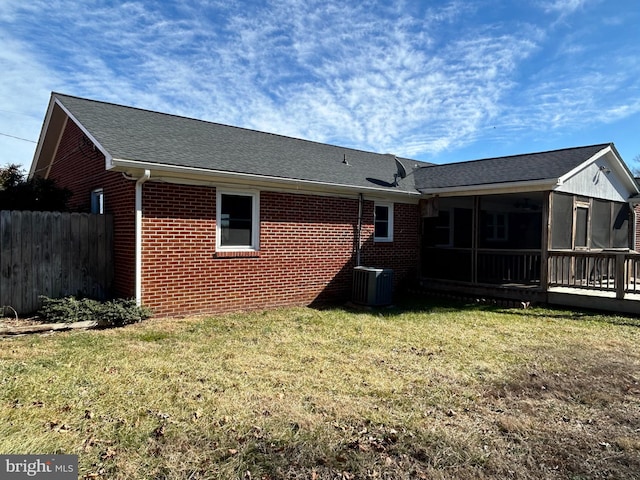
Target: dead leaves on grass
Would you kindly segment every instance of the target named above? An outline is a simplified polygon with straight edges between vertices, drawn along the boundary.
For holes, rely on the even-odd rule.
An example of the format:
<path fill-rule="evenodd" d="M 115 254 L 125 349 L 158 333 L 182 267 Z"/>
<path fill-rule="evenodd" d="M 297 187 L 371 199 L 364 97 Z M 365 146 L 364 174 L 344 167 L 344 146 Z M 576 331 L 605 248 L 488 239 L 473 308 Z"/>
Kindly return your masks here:
<path fill-rule="evenodd" d="M 488 399 L 490 403 L 488 418 L 494 417 L 494 425 L 505 440 L 505 447 L 512 454 L 525 451 L 529 457 L 537 459 L 529 467 L 543 476 L 552 471 L 569 476 L 618 478 L 631 468 L 640 471 L 640 441 L 634 439 L 640 430 L 640 412 L 636 390 L 638 383 L 637 370 L 632 362 L 623 362 L 613 357 L 598 357 L 580 358 L 581 352 L 573 352 L 565 365 L 560 364 L 552 371 L 538 366 L 515 373 L 508 382 L 491 390 Z M 562 354 L 554 354 L 553 358 L 563 358 Z"/>

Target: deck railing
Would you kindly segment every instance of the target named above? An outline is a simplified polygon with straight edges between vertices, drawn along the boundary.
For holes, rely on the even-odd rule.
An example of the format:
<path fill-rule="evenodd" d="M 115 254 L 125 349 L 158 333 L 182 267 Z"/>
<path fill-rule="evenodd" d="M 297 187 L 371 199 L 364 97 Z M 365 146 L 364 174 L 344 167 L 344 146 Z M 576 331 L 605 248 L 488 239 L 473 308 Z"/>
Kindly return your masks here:
<path fill-rule="evenodd" d="M 561 251 L 549 251 L 549 262 L 548 287 L 566 287 L 580 289 L 608 291 L 615 292 L 617 298 L 623 298 L 628 293 L 640 293 L 640 254 L 631 253 L 626 251 L 601 251 L 597 252 Z"/>
<path fill-rule="evenodd" d="M 425 278 L 457 280 L 474 284 L 494 284 L 535 285 L 544 289 L 556 287 L 613 292 L 617 298 L 624 298 L 626 294 L 634 293 L 640 294 L 640 254 L 623 251 L 608 250 L 596 251 L 549 251 L 547 257 L 546 286 L 543 280 L 543 257 L 540 250 L 513 250 L 477 249 L 475 259 L 475 280 L 471 280 L 472 274 L 470 266 L 473 257 L 471 249 L 434 249 L 425 257 L 429 259 L 428 269 L 423 267 Z M 457 271 L 460 275 L 454 276 Z"/>
<path fill-rule="evenodd" d="M 479 283 L 494 283 L 503 284 L 507 283 L 522 284 L 539 284 L 541 271 L 541 254 L 540 250 L 515 250 L 479 249 L 477 255 L 477 278 Z"/>

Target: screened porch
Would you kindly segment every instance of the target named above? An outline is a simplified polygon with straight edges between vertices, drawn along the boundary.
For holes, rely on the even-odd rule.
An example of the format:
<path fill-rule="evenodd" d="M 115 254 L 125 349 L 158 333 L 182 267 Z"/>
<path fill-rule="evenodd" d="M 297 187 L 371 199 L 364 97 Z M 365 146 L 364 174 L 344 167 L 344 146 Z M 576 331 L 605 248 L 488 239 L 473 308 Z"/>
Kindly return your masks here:
<path fill-rule="evenodd" d="M 638 256 L 630 250 L 630 208 L 625 203 L 554 192 L 527 192 L 514 194 L 434 198 L 422 203 L 421 258 L 421 277 L 432 285 L 439 283 L 451 288 L 496 287 L 524 288 L 544 292 L 556 287 L 617 292 L 625 291 L 634 293 L 638 291 Z"/>

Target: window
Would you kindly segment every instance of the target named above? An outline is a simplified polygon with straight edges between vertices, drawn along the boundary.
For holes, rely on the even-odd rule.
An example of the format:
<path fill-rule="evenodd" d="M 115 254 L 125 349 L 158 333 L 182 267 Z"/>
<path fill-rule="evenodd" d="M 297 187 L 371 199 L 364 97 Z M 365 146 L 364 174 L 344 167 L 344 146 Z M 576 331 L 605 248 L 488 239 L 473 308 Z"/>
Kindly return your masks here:
<path fill-rule="evenodd" d="M 393 204 L 375 203 L 374 208 L 374 241 L 381 242 L 389 242 L 393 241 Z"/>
<path fill-rule="evenodd" d="M 506 213 L 491 212 L 487 212 L 486 222 L 486 240 L 491 241 L 506 241 L 508 238 L 508 217 Z"/>
<path fill-rule="evenodd" d="M 253 192 L 217 191 L 217 196 L 216 225 L 216 250 L 258 250 L 259 228 L 259 193 Z"/>
<path fill-rule="evenodd" d="M 104 194 L 103 189 L 96 189 L 91 192 L 91 213 L 96 214 L 104 214 Z"/>
<path fill-rule="evenodd" d="M 435 245 L 441 247 L 449 247 L 453 246 L 453 210 L 446 209 L 446 210 L 441 209 L 439 212 L 435 229 Z"/>

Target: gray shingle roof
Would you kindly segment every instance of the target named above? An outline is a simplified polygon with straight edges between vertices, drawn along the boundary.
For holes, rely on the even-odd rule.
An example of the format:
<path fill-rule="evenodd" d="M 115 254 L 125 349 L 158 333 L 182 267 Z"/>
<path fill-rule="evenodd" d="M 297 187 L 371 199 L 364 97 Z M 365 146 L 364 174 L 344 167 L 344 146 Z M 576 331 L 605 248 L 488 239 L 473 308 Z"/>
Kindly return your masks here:
<path fill-rule="evenodd" d="M 54 93 L 54 95 L 114 159 L 166 165 L 300 180 L 358 187 L 385 188 L 390 190 L 416 193 L 412 176 L 399 182 L 397 187 L 391 186 L 396 168 L 392 155 L 368 152 L 193 119 Z M 408 172 L 416 164 L 422 166 L 430 164 L 413 160 L 401 159 Z M 346 157 L 347 165 L 342 162 Z"/>
<path fill-rule="evenodd" d="M 193 168 L 203 171 L 220 171 L 355 187 L 380 188 L 399 192 L 414 193 L 418 190 L 441 189 L 556 179 L 564 175 L 610 144 L 603 144 L 544 152 L 439 165 L 407 159 L 399 159 L 410 174 L 393 187 L 394 175 L 397 171 L 393 156 L 320 143 L 184 117 L 54 93 L 52 94 L 115 160 L 126 160 L 148 164 Z"/>
<path fill-rule="evenodd" d="M 474 186 L 553 179 L 559 178 L 587 160 L 611 144 L 601 144 L 589 146 L 572 148 L 536 153 L 486 159 L 442 165 L 426 166 L 415 171 L 415 187 L 420 190 L 457 187 Z"/>

